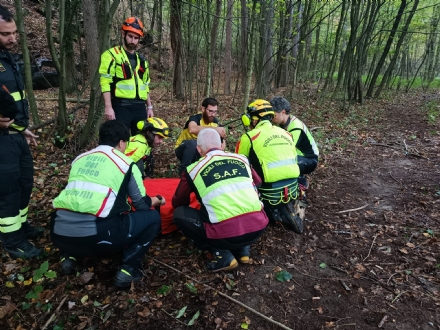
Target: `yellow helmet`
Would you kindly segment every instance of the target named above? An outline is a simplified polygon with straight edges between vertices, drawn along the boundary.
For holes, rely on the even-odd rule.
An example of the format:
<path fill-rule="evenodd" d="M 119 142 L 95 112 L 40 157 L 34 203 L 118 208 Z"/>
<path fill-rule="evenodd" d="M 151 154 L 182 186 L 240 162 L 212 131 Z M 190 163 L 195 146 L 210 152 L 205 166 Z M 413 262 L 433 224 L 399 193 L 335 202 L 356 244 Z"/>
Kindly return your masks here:
<path fill-rule="evenodd" d="M 154 133 L 152 134 L 159 135 L 165 138 L 169 137 L 169 128 L 165 121 L 160 118 L 156 117 L 151 117 L 146 120 L 140 121 L 137 123 L 137 127 L 141 132 L 144 131 L 150 131 Z"/>
<path fill-rule="evenodd" d="M 246 109 L 247 113 L 245 113 L 242 117 L 242 121 L 245 126 L 249 126 L 252 119 L 253 120 L 258 120 L 265 119 L 270 120 L 274 115 L 274 111 L 271 105 L 268 101 L 262 99 L 258 99 L 250 103 Z"/>

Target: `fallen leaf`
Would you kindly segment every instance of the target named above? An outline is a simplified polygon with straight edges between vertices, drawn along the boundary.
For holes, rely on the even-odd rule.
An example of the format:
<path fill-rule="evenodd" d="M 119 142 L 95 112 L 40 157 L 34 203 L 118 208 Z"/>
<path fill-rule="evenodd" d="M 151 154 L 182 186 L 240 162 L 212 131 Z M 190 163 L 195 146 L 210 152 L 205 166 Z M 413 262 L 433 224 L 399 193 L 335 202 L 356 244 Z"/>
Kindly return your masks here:
<path fill-rule="evenodd" d="M 142 311 L 137 313 L 138 315 L 142 317 L 146 317 L 150 315 L 151 313 L 151 312 L 148 307 L 145 307 Z"/>
<path fill-rule="evenodd" d="M 422 257 L 426 260 L 434 262 L 436 262 L 436 259 L 432 257 L 428 256 L 427 256 Z"/>
<path fill-rule="evenodd" d="M 1 319 L 10 314 L 14 309 L 14 305 L 8 301 L 7 301 L 5 306 L 0 306 L 0 319 Z"/>
<path fill-rule="evenodd" d="M 85 284 L 89 282 L 92 278 L 94 274 L 93 272 L 85 272 L 81 274 L 79 278 L 82 283 Z"/>
<path fill-rule="evenodd" d="M 415 248 L 415 244 L 409 242 L 405 244 L 407 245 L 406 246 L 411 248 Z"/>
<path fill-rule="evenodd" d="M 81 298 L 81 303 L 84 305 L 88 299 L 88 295 L 86 295 Z"/>
<path fill-rule="evenodd" d="M 329 322 L 325 322 L 325 326 L 328 328 L 335 327 L 335 322 L 331 322 L 333 321 Z"/>
<path fill-rule="evenodd" d="M 404 248 L 400 249 L 399 250 L 399 251 L 405 254 L 408 254 L 408 251 Z"/>
<path fill-rule="evenodd" d="M 282 268 L 278 266 L 276 266 L 273 270 L 274 272 L 278 272 L 282 271 Z"/>
<path fill-rule="evenodd" d="M 32 285 L 32 278 L 28 278 L 30 279 L 25 281 L 22 283 L 26 286 L 30 285 L 31 283 Z"/>
<path fill-rule="evenodd" d="M 361 273 L 366 271 L 366 268 L 361 264 L 356 264 L 354 268 L 359 272 L 361 272 Z"/>

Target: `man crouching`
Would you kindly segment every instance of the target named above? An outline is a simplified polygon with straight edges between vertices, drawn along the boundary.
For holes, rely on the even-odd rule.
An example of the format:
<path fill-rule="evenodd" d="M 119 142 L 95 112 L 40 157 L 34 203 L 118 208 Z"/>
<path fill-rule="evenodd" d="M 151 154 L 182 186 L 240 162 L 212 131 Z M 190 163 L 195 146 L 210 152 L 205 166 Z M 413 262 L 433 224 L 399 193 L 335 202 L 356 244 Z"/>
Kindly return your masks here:
<path fill-rule="evenodd" d="M 114 281 L 115 285 L 121 288 L 129 287 L 132 281 L 139 281 L 142 277 L 141 262 L 160 228 L 160 214 L 150 208 L 164 202 L 155 197 L 148 197 L 144 188 L 141 174 L 138 168 L 132 160 L 123 154 L 130 136 L 127 126 L 113 119 L 101 125 L 99 132 L 99 147 L 82 154 L 73 161 L 67 186 L 53 202 L 56 211 L 53 215 L 51 223 L 51 238 L 54 244 L 60 250 L 62 274 L 76 274 L 76 259 L 82 257 L 98 258 L 123 251 L 122 265 L 117 272 Z M 135 208 L 136 212 L 132 212 L 131 204 Z M 132 204 L 127 201 L 129 196 Z"/>
<path fill-rule="evenodd" d="M 210 254 L 207 266 L 210 271 L 230 270 L 238 267 L 238 262 L 249 263 L 250 245 L 260 237 L 269 222 L 258 196 L 256 185 L 260 184 L 261 180 L 255 171 L 250 168 L 248 159 L 244 156 L 223 151 L 219 133 L 211 128 L 206 128 L 199 133 L 197 139 L 197 149 L 201 156 L 200 160 L 188 166 L 182 174 L 181 179 L 172 200 L 173 207 L 175 208 L 173 220 L 179 229 L 200 248 L 209 250 Z M 190 192 L 194 192 L 201 206 L 200 211 L 190 207 Z"/>

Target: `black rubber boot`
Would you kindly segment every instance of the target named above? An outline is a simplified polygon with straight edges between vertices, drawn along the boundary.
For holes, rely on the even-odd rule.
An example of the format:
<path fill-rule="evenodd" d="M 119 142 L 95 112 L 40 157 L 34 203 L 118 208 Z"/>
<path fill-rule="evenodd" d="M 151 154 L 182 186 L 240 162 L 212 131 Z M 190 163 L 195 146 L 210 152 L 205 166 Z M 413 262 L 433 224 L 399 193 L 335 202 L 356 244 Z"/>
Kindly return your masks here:
<path fill-rule="evenodd" d="M 249 259 L 250 253 L 250 245 L 249 245 L 240 249 L 234 250 L 231 251 L 231 252 L 238 261 L 240 263 L 246 264 L 250 262 L 250 257 Z"/>
<path fill-rule="evenodd" d="M 12 259 L 28 259 L 33 258 L 39 256 L 43 251 L 37 248 L 27 240 L 23 227 L 18 230 L 10 233 L 1 233 L 0 238 L 4 246 L 4 250 L 9 254 Z"/>
<path fill-rule="evenodd" d="M 215 249 L 210 251 L 207 257 L 208 257 L 209 261 L 207 265 L 208 270 L 215 272 L 224 270 L 225 271 L 231 270 L 238 267 L 238 262 L 230 251 L 226 250 L 219 250 Z"/>
<path fill-rule="evenodd" d="M 40 227 L 36 227 L 31 225 L 26 221 L 27 222 L 22 223 L 22 227 L 28 239 L 36 239 L 42 237 L 44 233 L 44 228 Z"/>
<path fill-rule="evenodd" d="M 77 263 L 77 262 L 75 258 L 71 256 L 65 255 L 61 256 L 60 265 L 61 270 L 60 271 L 61 275 L 72 275 L 76 274 L 77 270 L 76 271 Z"/>
<path fill-rule="evenodd" d="M 117 271 L 114 279 L 114 283 L 118 288 L 123 289 L 130 287 L 131 283 L 134 282 L 141 280 L 143 276 L 142 272 L 138 269 L 133 267 L 127 266 L 121 266 L 119 270 Z"/>

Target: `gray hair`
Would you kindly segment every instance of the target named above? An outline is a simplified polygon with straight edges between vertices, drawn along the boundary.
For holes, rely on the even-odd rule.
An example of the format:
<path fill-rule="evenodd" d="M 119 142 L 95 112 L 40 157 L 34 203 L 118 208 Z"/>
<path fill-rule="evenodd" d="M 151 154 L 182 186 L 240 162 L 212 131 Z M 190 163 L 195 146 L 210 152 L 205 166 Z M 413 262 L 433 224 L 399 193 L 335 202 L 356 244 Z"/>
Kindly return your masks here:
<path fill-rule="evenodd" d="M 212 128 L 205 128 L 200 131 L 197 138 L 197 145 L 201 148 L 202 152 L 206 152 L 211 149 L 214 148 L 221 148 L 221 141 L 219 133 L 214 129 Z"/>
<path fill-rule="evenodd" d="M 274 111 L 278 113 L 282 111 L 283 110 L 285 110 L 286 113 L 290 113 L 291 107 L 290 109 L 290 104 L 284 97 L 278 96 L 274 96 L 270 101 L 270 103 Z"/>

